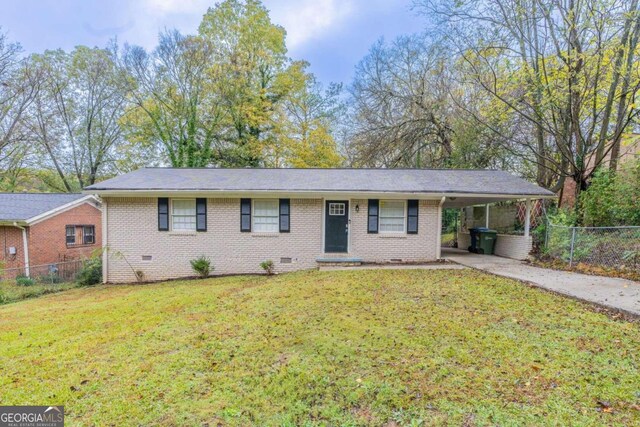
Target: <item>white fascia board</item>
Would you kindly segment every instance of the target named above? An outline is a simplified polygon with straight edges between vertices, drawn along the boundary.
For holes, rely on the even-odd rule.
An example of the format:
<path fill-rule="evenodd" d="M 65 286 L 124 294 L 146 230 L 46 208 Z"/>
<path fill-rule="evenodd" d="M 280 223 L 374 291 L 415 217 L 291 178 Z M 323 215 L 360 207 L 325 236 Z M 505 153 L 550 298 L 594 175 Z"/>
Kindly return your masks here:
<path fill-rule="evenodd" d="M 442 197 L 451 198 L 502 198 L 506 200 L 531 198 L 532 199 L 543 199 L 556 198 L 556 195 L 514 194 L 457 193 L 404 192 L 335 191 L 305 191 L 283 190 L 256 190 L 238 191 L 216 190 L 166 190 L 159 189 L 155 190 L 97 190 L 85 191 L 86 194 L 94 194 L 104 197 L 174 197 L 203 197 L 222 198 L 226 197 L 243 198 L 261 197 L 266 198 L 272 197 L 309 198 L 362 199 L 373 198 L 405 199 L 410 198 L 425 200 L 441 200 Z"/>
<path fill-rule="evenodd" d="M 101 203 L 100 199 L 93 195 L 86 195 L 86 196 L 63 205 L 57 207 L 53 209 L 28 219 L 24 222 L 28 225 L 33 225 L 38 223 L 51 217 L 59 214 L 88 202 L 93 201 L 99 204 Z M 93 208 L 100 210 L 98 206 L 91 204 Z"/>

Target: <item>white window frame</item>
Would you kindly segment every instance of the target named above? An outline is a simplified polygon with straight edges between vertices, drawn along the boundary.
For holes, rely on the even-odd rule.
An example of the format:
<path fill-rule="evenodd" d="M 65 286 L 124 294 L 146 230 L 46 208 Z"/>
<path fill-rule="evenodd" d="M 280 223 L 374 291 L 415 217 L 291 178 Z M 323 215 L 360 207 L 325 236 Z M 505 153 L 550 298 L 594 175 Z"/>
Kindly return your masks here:
<path fill-rule="evenodd" d="M 177 198 L 175 199 L 170 199 L 170 208 L 169 212 L 170 216 L 170 227 L 172 231 L 179 232 L 187 232 L 185 233 L 195 232 L 197 228 L 197 213 L 196 198 Z M 192 201 L 194 208 L 193 215 L 175 215 L 174 212 L 174 201 Z M 194 218 L 193 228 L 180 228 L 176 229 L 174 226 L 174 217 L 189 217 L 191 216 Z"/>
<path fill-rule="evenodd" d="M 378 232 L 384 234 L 405 234 L 407 227 L 407 200 L 398 200 L 388 199 L 386 200 L 379 200 L 378 213 Z M 399 231 L 382 230 L 382 221 L 381 221 L 383 217 L 382 212 L 382 204 L 386 202 L 403 203 L 403 230 Z M 391 218 L 397 218 L 396 216 Z"/>
<path fill-rule="evenodd" d="M 252 213 L 251 218 L 252 224 L 252 232 L 259 233 L 280 233 L 280 212 L 279 199 L 266 198 L 264 199 L 252 199 Z M 256 210 L 255 206 L 256 202 L 273 202 L 275 205 L 275 215 L 256 215 Z M 259 217 L 262 218 L 262 217 L 271 218 L 276 218 L 276 226 L 275 230 L 257 230 L 255 219 Z"/>
<path fill-rule="evenodd" d="M 75 246 L 77 245 L 76 226 L 74 225 L 66 225 L 65 228 L 65 244 L 68 246 Z M 73 237 L 73 242 L 69 242 L 68 239 L 69 237 Z M 69 233 L 69 231 L 72 231 L 72 234 Z"/>
<path fill-rule="evenodd" d="M 346 203 L 342 202 L 330 202 L 329 205 L 329 216 L 344 216 L 346 213 Z M 341 210 L 338 210 L 338 213 L 332 213 L 332 209 L 335 205 L 341 205 Z"/>
<path fill-rule="evenodd" d="M 91 245 L 95 244 L 96 239 L 95 238 L 95 226 L 93 225 L 83 225 L 82 228 L 82 244 L 85 245 Z M 91 236 L 91 242 L 87 243 L 86 240 L 87 240 L 87 236 Z M 91 230 L 91 233 L 87 233 L 87 229 Z"/>

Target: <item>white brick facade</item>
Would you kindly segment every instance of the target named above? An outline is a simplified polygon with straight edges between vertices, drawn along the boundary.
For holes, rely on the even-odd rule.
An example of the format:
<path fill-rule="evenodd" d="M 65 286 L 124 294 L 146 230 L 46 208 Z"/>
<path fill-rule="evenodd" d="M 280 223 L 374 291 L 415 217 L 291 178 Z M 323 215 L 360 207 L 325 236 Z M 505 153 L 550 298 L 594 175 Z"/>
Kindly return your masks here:
<path fill-rule="evenodd" d="M 511 235 L 504 235 L 500 234 L 497 239 L 494 251 L 496 255 L 519 260 L 525 260 L 529 255 L 533 247 L 533 241 L 531 236 Z"/>
<path fill-rule="evenodd" d="M 207 232 L 186 232 L 158 231 L 157 198 L 121 198 L 105 197 L 103 208 L 103 244 L 108 248 L 104 257 L 104 278 L 110 283 L 135 282 L 135 271 L 142 271 L 145 280 L 160 280 L 193 275 L 189 261 L 201 255 L 209 256 L 215 269 L 214 274 L 261 273 L 260 262 L 269 259 L 273 260 L 277 272 L 315 268 L 317 258 L 338 256 L 360 258 L 365 262 L 412 261 L 431 261 L 437 258 L 439 200 L 420 200 L 418 234 L 367 234 L 367 199 L 351 199 L 349 206 L 350 214 L 349 253 L 324 255 L 324 199 L 291 199 L 290 233 L 248 233 L 240 231 L 240 198 L 208 198 L 207 203 Z M 281 258 L 291 258 L 292 263 L 281 263 Z"/>

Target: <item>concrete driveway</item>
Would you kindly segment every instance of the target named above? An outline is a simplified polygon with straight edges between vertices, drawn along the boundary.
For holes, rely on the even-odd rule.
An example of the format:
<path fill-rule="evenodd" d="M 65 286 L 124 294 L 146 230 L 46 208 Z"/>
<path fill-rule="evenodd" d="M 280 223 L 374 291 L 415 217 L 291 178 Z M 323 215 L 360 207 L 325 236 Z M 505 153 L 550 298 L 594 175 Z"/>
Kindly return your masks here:
<path fill-rule="evenodd" d="M 531 266 L 519 261 L 501 257 L 488 255 L 479 255 L 456 249 L 442 248 L 442 256 L 449 260 L 465 266 L 482 270 L 501 276 L 512 278 L 528 282 L 536 286 L 569 296 L 632 314 L 640 317 L 640 282 L 617 278 L 613 278 L 560 271 Z"/>

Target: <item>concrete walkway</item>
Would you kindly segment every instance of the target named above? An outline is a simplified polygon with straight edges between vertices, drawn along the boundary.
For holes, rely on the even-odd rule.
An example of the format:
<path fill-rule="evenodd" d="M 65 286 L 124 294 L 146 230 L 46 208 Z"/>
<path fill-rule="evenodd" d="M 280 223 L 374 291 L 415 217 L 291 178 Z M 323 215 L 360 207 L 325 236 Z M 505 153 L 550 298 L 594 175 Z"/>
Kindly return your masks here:
<path fill-rule="evenodd" d="M 466 269 L 466 266 L 450 263 L 444 263 L 442 264 L 414 264 L 416 265 L 408 264 L 366 264 L 359 266 L 323 266 L 319 267 L 319 271 L 342 271 L 364 269 L 395 269 L 393 270 L 402 269 L 426 269 L 430 270 L 451 269 Z"/>
<path fill-rule="evenodd" d="M 536 286 L 579 299 L 640 316 L 640 282 L 617 278 L 613 278 L 560 271 L 531 266 L 519 261 L 496 256 L 472 254 L 467 251 L 443 248 L 442 256 L 449 260 L 465 266 L 482 270 L 501 276 L 512 278 L 528 282 Z"/>

